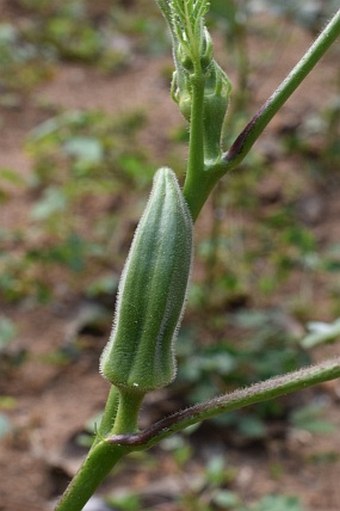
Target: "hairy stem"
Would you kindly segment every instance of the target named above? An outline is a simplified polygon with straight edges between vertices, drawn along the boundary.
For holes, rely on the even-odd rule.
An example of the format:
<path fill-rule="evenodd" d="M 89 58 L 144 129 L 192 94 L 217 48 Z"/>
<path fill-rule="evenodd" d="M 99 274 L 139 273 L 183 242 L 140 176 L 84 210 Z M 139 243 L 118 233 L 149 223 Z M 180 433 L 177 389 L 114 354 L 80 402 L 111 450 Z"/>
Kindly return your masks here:
<path fill-rule="evenodd" d="M 87 502 L 93 494 L 99 485 L 125 453 L 128 450 L 116 445 L 111 445 L 107 442 L 102 440 L 96 444 L 96 445 L 90 452 L 79 470 L 72 480 L 66 491 L 54 511 L 81 511 Z"/>
<path fill-rule="evenodd" d="M 112 385 L 110 389 L 108 397 L 106 402 L 104 411 L 100 422 L 97 431 L 96 437 L 91 448 L 93 449 L 100 441 L 104 437 L 112 432 L 117 412 L 119 400 L 119 392 L 117 388 Z"/>
<path fill-rule="evenodd" d="M 125 391 L 126 390 L 119 390 L 119 403 L 115 420 L 113 431 L 114 434 L 119 434 L 123 432 L 128 432 L 132 433 L 136 431 L 137 427 L 138 418 L 139 412 L 143 398 L 144 398 L 144 394 L 137 394 Z"/>
<path fill-rule="evenodd" d="M 102 423 L 101 423 L 94 443 L 84 462 L 66 490 L 55 511 L 81 511 L 96 489 L 117 463 L 130 449 L 115 445 L 111 445 L 102 439 L 101 433 L 110 434 L 125 434 L 134 433 L 137 428 L 138 415 L 143 395 L 137 395 L 119 391 L 119 401 L 117 409 L 117 393 L 116 388 L 112 387 L 105 410 Z M 114 413 L 115 419 L 109 417 L 110 412 Z"/>
<path fill-rule="evenodd" d="M 222 174 L 240 164 L 271 120 L 310 72 L 329 48 L 335 41 L 340 34 L 340 8 L 328 24 L 302 58 L 289 74 L 246 126 L 234 142 L 228 151 L 223 155 L 222 160 L 213 168 Z"/>
<path fill-rule="evenodd" d="M 186 199 L 193 218 L 194 220 L 197 216 L 201 208 L 200 203 L 204 203 L 207 197 L 206 192 L 207 188 L 202 181 L 204 178 L 204 128 L 203 124 L 204 96 L 204 79 L 200 71 L 192 79 L 192 102 L 190 120 L 190 129 L 189 152 L 186 176 L 183 192 Z M 202 191 L 205 196 L 202 200 Z"/>
<path fill-rule="evenodd" d="M 114 445 L 129 446 L 133 449 L 146 449 L 156 444 L 161 440 L 192 425 L 223 413 L 232 411 L 264 401 L 307 388 L 313 385 L 340 377 L 340 357 L 333 360 L 328 361 L 281 376 L 272 378 L 263 382 L 257 383 L 248 388 L 237 390 L 229 394 L 223 395 L 207 402 L 185 409 L 165 418 L 143 431 L 133 435 L 117 435 L 107 438 L 107 442 Z"/>

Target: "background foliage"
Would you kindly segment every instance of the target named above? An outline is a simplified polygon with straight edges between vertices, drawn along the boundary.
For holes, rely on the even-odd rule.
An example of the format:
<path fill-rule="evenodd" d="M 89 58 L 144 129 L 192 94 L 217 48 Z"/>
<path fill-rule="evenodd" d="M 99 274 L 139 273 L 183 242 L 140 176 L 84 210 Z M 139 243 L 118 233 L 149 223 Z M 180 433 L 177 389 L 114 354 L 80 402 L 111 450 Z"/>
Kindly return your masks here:
<path fill-rule="evenodd" d="M 38 113 L 35 125 L 26 135 L 24 149 L 32 170 L 24 175 L 19 167 L 0 167 L 0 204 L 5 212 L 19 192 L 26 205 L 25 224 L 0 226 L 0 291 L 3 311 L 0 321 L 0 369 L 13 375 L 29 356 L 30 348 L 13 349 L 20 330 L 13 321 L 17 310 L 31 310 L 38 307 L 77 306 L 81 303 L 98 307 L 79 322 L 71 337 L 48 356 L 53 363 L 68 366 L 89 351 L 88 335 L 103 337 L 108 334 L 119 274 L 156 165 L 171 163 L 181 176 L 187 131 L 179 121 L 161 149 L 144 143 L 151 113 L 144 106 L 118 115 L 92 108 L 70 109 L 47 103 L 36 92 L 53 80 L 64 66 L 79 66 L 112 81 L 138 64 L 163 59 L 159 75 L 148 79 L 169 87 L 171 65 L 167 59 L 170 46 L 163 22 L 153 4 L 144 0 L 115 2 L 20 0 L 4 3 L 6 10 L 0 25 L 0 56 L 1 124 L 6 125 L 6 117 L 33 104 Z M 205 210 L 196 243 L 196 264 L 186 317 L 178 344 L 179 377 L 167 396 L 170 402 L 183 405 L 305 365 L 313 356 L 300 342 L 306 322 L 316 319 L 330 322 L 339 315 L 339 295 L 340 245 L 325 232 L 329 218 L 327 202 L 338 190 L 340 183 L 336 170 L 339 160 L 339 101 L 330 94 L 321 111 L 311 105 L 293 119 L 285 119 L 252 153 L 239 170 L 219 185 Z M 335 2 L 283 2 L 212 0 L 209 22 L 216 38 L 221 64 L 227 62 L 234 86 L 233 103 L 229 111 L 225 137 L 227 145 L 253 111 L 257 100 L 258 73 L 270 75 L 289 30 L 301 29 L 309 35 L 316 35 L 335 7 Z M 284 400 L 259 407 L 245 413 L 225 416 L 213 426 L 231 431 L 236 439 L 267 441 L 273 423 L 306 430 L 328 431 L 329 424 L 321 418 L 324 405 L 316 400 L 310 405 Z M 231 490 L 226 468 L 213 458 L 205 471 L 201 490 L 189 490 L 185 509 L 218 509 L 297 511 L 302 508 L 294 497 L 268 496 L 247 508 Z M 180 465 L 190 462 L 192 451 L 187 439 L 169 450 Z M 14 404 L 3 400 L 0 418 L 0 437 L 12 429 L 7 411 Z M 139 503 L 129 494 L 125 501 L 110 503 L 120 509 L 138 509 Z M 253 52 L 250 46 L 255 37 L 263 51 Z M 101 349 L 95 344 L 94 361 Z M 314 306 L 324 301 L 321 312 Z M 207 503 L 198 508 L 198 501 Z"/>

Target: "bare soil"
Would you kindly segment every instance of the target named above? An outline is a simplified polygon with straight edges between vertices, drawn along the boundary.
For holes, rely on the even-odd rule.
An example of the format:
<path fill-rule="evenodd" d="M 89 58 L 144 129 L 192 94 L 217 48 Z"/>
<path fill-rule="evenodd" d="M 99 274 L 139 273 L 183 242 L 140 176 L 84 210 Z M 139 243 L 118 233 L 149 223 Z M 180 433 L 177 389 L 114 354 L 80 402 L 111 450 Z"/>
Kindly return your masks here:
<path fill-rule="evenodd" d="M 0 511 L 48 511 L 79 464 L 84 451 L 76 446 L 73 438 L 83 431 L 85 422 L 101 410 L 105 401 L 107 385 L 97 372 L 98 357 L 106 341 L 104 337 L 92 340 L 81 358 L 64 367 L 49 360 L 48 356 L 64 344 L 68 328 L 82 303 L 72 302 L 37 307 L 27 303 L 14 306 L 2 303 L 2 312 L 12 318 L 20 333 L 11 346 L 12 351 L 28 350 L 28 361 L 16 369 L 3 367 L 0 383 L 0 394 L 15 398 L 14 407 L 7 412 L 14 430 L 0 443 Z M 101 108 L 115 116 L 139 107 L 148 112 L 148 124 L 142 135 L 145 144 L 160 162 L 169 147 L 169 133 L 180 124 L 181 120 L 169 97 L 161 72 L 170 60 L 139 57 L 130 68 L 119 75 L 110 77 L 80 65 L 61 65 L 50 82 L 40 87 L 15 110 L 1 107 L 0 167 L 13 167 L 28 178 L 31 171 L 31 163 L 24 149 L 24 142 L 28 132 L 49 115 L 39 105 L 43 103 L 65 108 Z M 339 408 L 340 390 L 339 382 L 330 382 L 314 392 L 327 402 L 327 415 L 338 431 L 327 435 L 316 436 L 291 430 L 282 438 L 270 438 L 268 442 L 237 448 L 211 429 L 206 450 L 224 454 L 237 473 L 230 488 L 239 492 L 245 503 L 249 503 L 268 493 L 297 494 L 308 511 L 338 511 L 340 504 L 340 412 Z M 205 462 L 200 435 L 193 444 L 196 454 L 185 474 L 175 466 L 171 456 L 158 449 L 152 451 L 155 469 L 145 469 L 138 461 L 126 463 L 115 479 L 105 483 L 104 490 L 132 487 L 138 491 L 162 482 L 166 497 L 152 508 L 159 511 L 185 511 L 184 507 L 171 498 L 171 492 L 186 491 L 189 475 L 193 478 L 202 471 Z M 334 55 L 330 54 L 322 61 L 273 122 L 258 146 L 265 148 L 280 129 L 299 119 L 307 112 L 323 109 L 335 91 Z M 310 42 L 310 38 L 300 30 L 287 27 L 289 35 L 277 58 L 270 65 L 270 73 L 260 71 L 254 74 L 251 86 L 254 98 L 253 105 L 255 111 L 293 65 Z M 12 200 L 1 207 L 1 224 L 5 227 L 27 226 L 31 198 L 19 190 L 13 194 Z M 330 240 L 338 243 L 340 232 L 340 203 L 337 192 L 327 196 L 328 206 L 316 228 Z M 257 59 L 268 43 L 255 34 L 249 47 Z M 278 176 L 299 172 L 284 161 L 278 161 Z M 316 353 L 319 358 L 340 354 L 340 345 L 335 345 Z M 322 297 L 316 304 L 316 317 L 327 319 L 327 313 Z"/>

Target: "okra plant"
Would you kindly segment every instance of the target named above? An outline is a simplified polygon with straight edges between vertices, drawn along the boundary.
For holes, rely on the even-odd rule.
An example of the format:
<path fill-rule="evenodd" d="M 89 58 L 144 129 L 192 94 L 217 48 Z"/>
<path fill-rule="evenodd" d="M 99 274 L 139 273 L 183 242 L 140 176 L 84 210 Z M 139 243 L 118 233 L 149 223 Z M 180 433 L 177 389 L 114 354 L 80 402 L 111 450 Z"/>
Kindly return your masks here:
<path fill-rule="evenodd" d="M 145 395 L 171 383 L 176 374 L 175 343 L 184 308 L 192 261 L 193 226 L 205 202 L 219 179 L 240 164 L 269 122 L 337 38 L 340 32 L 340 9 L 334 16 L 292 71 L 249 122 L 227 151 L 222 149 L 223 129 L 231 94 L 231 85 L 227 75 L 214 59 L 212 40 L 204 22 L 209 6 L 208 0 L 156 0 L 167 22 L 172 38 L 175 69 L 172 82 L 171 93 L 189 127 L 189 143 L 187 165 L 183 190 L 173 171 L 163 167 L 156 173 L 151 194 L 135 234 L 120 282 L 112 334 L 100 360 L 100 372 L 111 385 L 105 409 L 92 446 L 85 460 L 56 507 L 56 511 L 80 511 L 105 477 L 119 460 L 132 451 L 147 449 L 175 432 L 214 416 L 305 388 L 340 376 L 340 358 L 328 361 L 259 383 L 178 412 L 163 419 L 142 431 L 138 430 L 138 416 Z"/>

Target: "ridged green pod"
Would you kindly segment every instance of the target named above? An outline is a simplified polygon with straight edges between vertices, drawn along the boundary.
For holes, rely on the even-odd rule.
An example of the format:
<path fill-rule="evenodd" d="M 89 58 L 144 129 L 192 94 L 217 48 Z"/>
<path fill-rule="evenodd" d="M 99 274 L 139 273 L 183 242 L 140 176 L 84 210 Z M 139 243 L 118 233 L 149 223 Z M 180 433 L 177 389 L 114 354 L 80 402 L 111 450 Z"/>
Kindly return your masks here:
<path fill-rule="evenodd" d="M 136 231 L 120 281 L 113 330 L 109 341 L 101 357 L 100 369 L 104 377 L 119 388 L 144 393 L 167 385 L 175 378 L 176 370 L 174 343 L 183 312 L 192 258 L 192 223 L 191 216 L 174 173 L 169 168 L 162 168 L 155 174 L 153 186 L 149 199 Z"/>

